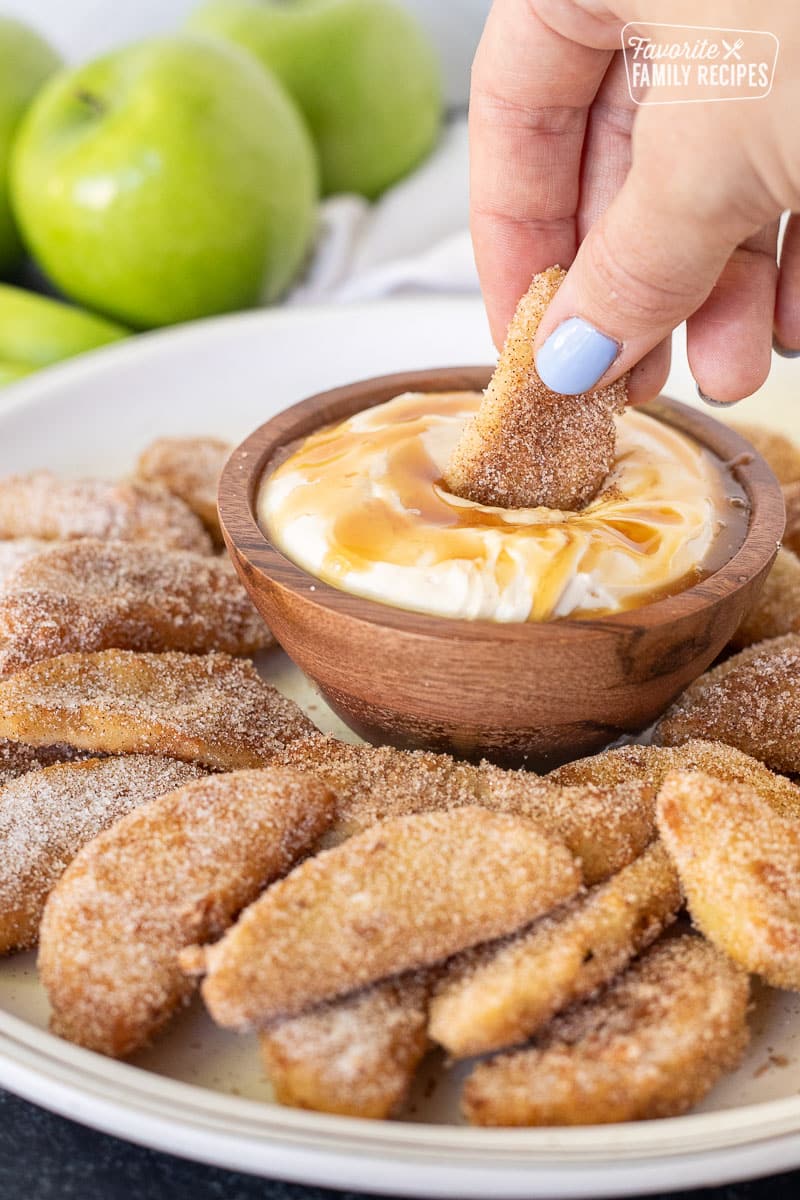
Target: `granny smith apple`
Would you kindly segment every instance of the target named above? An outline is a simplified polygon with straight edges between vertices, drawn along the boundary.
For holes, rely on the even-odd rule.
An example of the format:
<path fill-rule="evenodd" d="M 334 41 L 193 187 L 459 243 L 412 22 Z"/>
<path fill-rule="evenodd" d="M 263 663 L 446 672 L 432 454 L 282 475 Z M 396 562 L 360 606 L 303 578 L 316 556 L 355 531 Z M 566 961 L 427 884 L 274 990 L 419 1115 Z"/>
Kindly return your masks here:
<path fill-rule="evenodd" d="M 88 65 L 61 74 L 44 87 L 24 119 L 12 155 L 11 185 L 13 205 L 27 245 L 47 274 L 68 297 L 134 327 L 153 327 L 245 307 L 278 297 L 292 281 L 305 256 L 314 230 L 317 183 L 314 151 L 302 119 L 283 87 L 242 51 L 213 39 L 188 34 L 154 39 L 112 53 Z"/>
<path fill-rule="evenodd" d="M 36 368 L 27 365 L 0 360 L 0 387 L 20 380 L 33 373 Z"/>
<path fill-rule="evenodd" d="M 22 254 L 22 247 L 12 214 L 8 193 L 8 166 L 12 142 L 22 115 L 35 94 L 45 80 L 61 64 L 58 55 L 38 34 L 16 20 L 0 15 L 0 277 L 7 277 L 17 264 Z"/>
<path fill-rule="evenodd" d="M 317 146 L 324 193 L 351 191 L 373 198 L 406 174 L 424 158 L 434 144 L 440 124 L 442 105 L 440 72 L 435 53 L 412 15 L 392 0 L 209 0 L 189 18 L 193 27 L 224 38 L 247 49 L 281 79 L 302 110 Z"/>
<path fill-rule="evenodd" d="M 0 360 L 33 369 L 45 366 L 119 340 L 129 335 L 129 330 L 87 311 L 13 286 L 0 284 Z"/>

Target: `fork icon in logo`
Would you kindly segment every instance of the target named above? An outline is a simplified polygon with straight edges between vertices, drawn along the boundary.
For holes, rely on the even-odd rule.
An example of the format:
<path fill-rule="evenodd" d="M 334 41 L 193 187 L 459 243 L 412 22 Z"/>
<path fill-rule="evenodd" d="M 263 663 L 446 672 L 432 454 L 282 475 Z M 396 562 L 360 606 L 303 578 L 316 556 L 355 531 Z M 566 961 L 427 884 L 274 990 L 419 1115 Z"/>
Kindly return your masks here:
<path fill-rule="evenodd" d="M 722 42 L 725 49 L 724 60 L 734 57 L 738 61 L 740 61 L 740 56 L 739 52 L 744 45 L 743 39 L 739 38 L 732 44 L 728 43 L 723 37 Z"/>

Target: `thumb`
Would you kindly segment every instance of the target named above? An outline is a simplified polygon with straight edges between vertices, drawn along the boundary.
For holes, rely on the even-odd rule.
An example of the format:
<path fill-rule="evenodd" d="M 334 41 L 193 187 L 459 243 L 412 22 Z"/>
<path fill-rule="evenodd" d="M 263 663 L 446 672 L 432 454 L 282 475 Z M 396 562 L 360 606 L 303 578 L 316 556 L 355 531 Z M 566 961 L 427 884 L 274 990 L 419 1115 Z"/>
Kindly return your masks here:
<path fill-rule="evenodd" d="M 656 182 L 661 172 L 652 172 L 635 162 L 620 192 L 585 237 L 574 262 L 541 322 L 534 344 L 537 372 L 550 390 L 574 395 L 611 382 L 635 365 L 705 301 L 736 245 L 752 231 L 739 206 L 730 206 L 729 196 L 708 195 L 708 166 L 703 167 L 705 178 L 696 189 L 686 185 L 676 189 L 674 178 Z"/>

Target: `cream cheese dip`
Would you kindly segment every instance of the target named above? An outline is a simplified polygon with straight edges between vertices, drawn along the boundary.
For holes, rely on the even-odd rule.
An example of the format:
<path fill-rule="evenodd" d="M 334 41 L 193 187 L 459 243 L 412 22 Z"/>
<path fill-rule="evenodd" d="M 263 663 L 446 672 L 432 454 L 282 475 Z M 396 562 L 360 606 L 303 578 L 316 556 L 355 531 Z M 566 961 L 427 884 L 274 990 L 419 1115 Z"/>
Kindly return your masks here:
<path fill-rule="evenodd" d="M 263 479 L 257 501 L 261 528 L 287 557 L 321 580 L 350 593 L 409 610 L 453 618 L 516 622 L 604 615 L 639 606 L 692 585 L 726 561 L 744 538 L 748 516 L 741 492 L 721 462 L 681 432 L 634 408 L 618 416 L 616 464 L 599 495 L 584 510 L 569 513 L 545 508 L 501 509 L 476 504 L 446 492 L 440 480 L 465 423 L 481 404 L 479 392 L 404 394 L 309 436 Z"/>

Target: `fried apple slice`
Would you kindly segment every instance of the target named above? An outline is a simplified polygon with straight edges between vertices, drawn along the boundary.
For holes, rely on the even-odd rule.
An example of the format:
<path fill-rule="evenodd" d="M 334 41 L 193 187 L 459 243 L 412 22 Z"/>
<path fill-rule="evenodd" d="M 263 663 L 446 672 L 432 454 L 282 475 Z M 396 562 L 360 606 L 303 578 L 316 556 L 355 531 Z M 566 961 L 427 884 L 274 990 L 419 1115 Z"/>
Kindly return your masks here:
<path fill-rule="evenodd" d="M 569 397 L 553 393 L 540 381 L 534 365 L 533 342 L 541 318 L 566 274 L 557 265 L 535 276 L 526 295 L 522 297 L 510 325 L 499 362 L 477 414 L 468 422 L 445 471 L 445 483 L 450 492 L 481 504 L 510 508 L 545 506 L 555 509 L 572 510 L 582 508 L 597 494 L 613 465 L 616 435 L 614 416 L 623 409 L 627 398 L 626 377 L 606 387 Z"/>
<path fill-rule="evenodd" d="M 772 771 L 757 759 L 721 742 L 694 739 L 675 747 L 630 745 L 615 748 L 565 765 L 553 771 L 547 778 L 562 785 L 578 785 L 595 784 L 609 789 L 633 780 L 645 782 L 657 790 L 671 771 L 700 771 L 726 782 L 743 784 L 753 789 L 779 813 L 800 819 L 800 788 L 789 779 Z"/>
<path fill-rule="evenodd" d="M 676 864 L 693 920 L 708 939 L 737 963 L 766 979 L 773 986 L 800 990 L 800 824 L 797 819 L 779 815 L 749 787 L 722 783 L 706 775 L 675 772 L 667 776 L 658 797 L 658 823 L 665 846 Z"/>
<path fill-rule="evenodd" d="M 607 881 L 507 940 L 477 947 L 449 961 L 438 983 L 431 1003 L 429 1033 L 454 1059 L 484 1054 L 528 1040 L 558 1012 L 606 984 L 672 922 L 682 902 L 676 871 L 662 845 L 657 840 L 641 857 Z"/>
<path fill-rule="evenodd" d="M 60 742 L 97 753 L 157 753 L 222 770 L 265 765 L 294 738 L 308 735 L 314 728 L 297 705 L 263 682 L 251 662 L 223 655 L 149 654 L 114 649 L 90 654 L 67 654 L 35 664 L 0 681 L 0 736 L 42 746 Z"/>
<path fill-rule="evenodd" d="M 201 778 L 128 814 L 84 847 L 68 867 L 47 901 L 40 932 L 39 970 L 53 1010 L 51 1027 L 58 1035 L 107 1055 L 124 1057 L 149 1042 L 174 1012 L 190 995 L 194 984 L 179 970 L 178 957 L 182 947 L 218 937 L 246 904 L 314 845 L 334 815 L 335 801 L 327 787 L 309 777 L 286 771 L 260 770 Z"/>
<path fill-rule="evenodd" d="M 486 1126 L 540 1126 L 605 1124 L 683 1114 L 706 1095 L 722 1074 L 736 1067 L 749 1040 L 746 1018 L 749 988 L 748 975 L 698 936 L 684 934 L 657 942 L 601 995 L 554 1019 L 533 1046 L 495 1057 L 478 1065 L 466 1081 L 462 1099 L 463 1112 L 471 1123 Z"/>
<path fill-rule="evenodd" d="M 781 547 L 755 604 L 747 613 L 731 639 L 731 646 L 739 649 L 770 638 L 800 631 L 800 559 L 790 550 Z"/>
<path fill-rule="evenodd" d="M 0 862 L 0 954 L 34 945 L 47 896 L 78 851 L 92 838 L 139 805 L 171 791 L 203 774 L 200 768 L 174 759 L 147 755 L 132 755 L 54 765 L 23 775 L 0 790 L 0 841 L 4 847 Z"/>
<path fill-rule="evenodd" d="M 348 744 L 329 738 L 319 737 L 292 742 L 281 756 L 281 763 L 319 776 L 337 792 L 340 814 L 328 837 L 333 844 L 372 826 L 377 821 L 425 811 L 446 811 L 477 803 L 489 809 L 527 816 L 562 840 L 582 861 L 586 883 L 599 882 L 632 861 L 653 840 L 655 789 L 635 780 L 620 787 L 605 788 L 592 785 L 566 790 L 525 771 L 507 771 L 484 762 L 479 766 L 457 761 L 445 754 Z"/>
<path fill-rule="evenodd" d="M 760 759 L 773 769 L 791 774 L 800 772 L 800 635 L 790 634 L 748 647 L 703 675 L 686 690 L 658 722 L 652 739 L 659 745 L 678 745 L 692 738 L 719 740 Z"/>
<path fill-rule="evenodd" d="M 0 788 L 23 775 L 62 762 L 84 761 L 93 756 L 91 752 L 80 750 L 74 747 L 58 743 L 48 746 L 35 746 L 0 737 Z"/>
<path fill-rule="evenodd" d="M 580 868 L 566 847 L 524 818 L 468 807 L 449 812 L 419 813 L 381 823 L 302 864 L 243 913 L 235 927 L 215 946 L 206 948 L 203 996 L 212 1016 L 220 1025 L 244 1031 L 300 1014 L 311 1007 L 399 973 L 430 965 L 479 942 L 510 933 L 574 895 L 581 886 Z"/>
<path fill-rule="evenodd" d="M 800 480 L 800 446 L 785 434 L 765 427 L 748 423 L 730 422 L 731 426 L 751 443 L 766 461 L 781 484 L 789 484 Z"/>
<path fill-rule="evenodd" d="M 800 481 L 785 485 L 782 489 L 786 513 L 786 522 L 783 540 L 783 545 L 795 554 L 800 555 Z"/>
<path fill-rule="evenodd" d="M 105 650 L 113 648 L 155 652 L 171 650 L 202 654 L 217 650 L 234 655 L 251 655 L 266 647 L 272 639 L 227 560 L 187 552 L 163 550 L 151 545 L 84 539 L 60 544 L 28 559 L 8 578 L 0 600 L 0 674 L 8 674 L 38 661 L 68 652 Z"/>
<path fill-rule="evenodd" d="M 217 508 L 217 490 L 223 467 L 234 447 L 221 439 L 210 437 L 164 437 L 152 442 L 142 453 L 137 464 L 136 473 L 139 478 L 151 483 L 159 484 L 178 497 L 199 516 L 215 543 L 222 546 L 222 537 Z"/>
<path fill-rule="evenodd" d="M 83 537 L 155 543 L 164 548 L 188 550 L 203 554 L 212 553 L 212 544 L 200 520 L 183 502 L 163 488 L 141 482 L 113 483 L 94 479 L 62 480 L 47 470 L 24 475 L 14 475 L 0 479 L 0 539 L 27 537 L 48 540 L 68 540 Z"/>
<path fill-rule="evenodd" d="M 279 1103 L 320 1112 L 374 1119 L 390 1117 L 405 1100 L 417 1067 L 427 1048 L 427 1000 L 430 984 L 425 974 L 418 972 L 385 981 L 281 1023 L 260 1034 L 260 1049 L 264 1067 Z"/>

